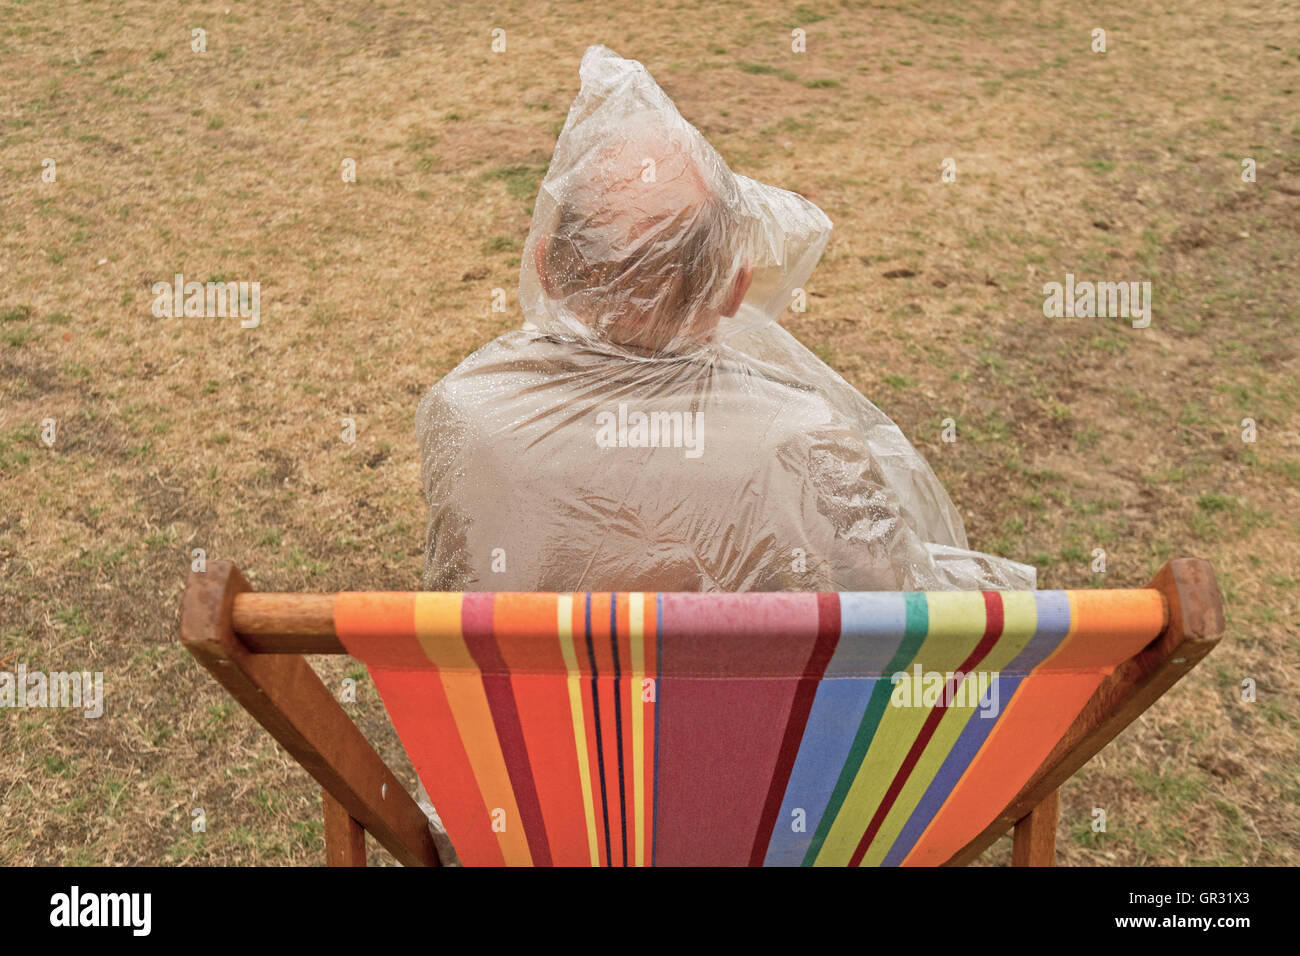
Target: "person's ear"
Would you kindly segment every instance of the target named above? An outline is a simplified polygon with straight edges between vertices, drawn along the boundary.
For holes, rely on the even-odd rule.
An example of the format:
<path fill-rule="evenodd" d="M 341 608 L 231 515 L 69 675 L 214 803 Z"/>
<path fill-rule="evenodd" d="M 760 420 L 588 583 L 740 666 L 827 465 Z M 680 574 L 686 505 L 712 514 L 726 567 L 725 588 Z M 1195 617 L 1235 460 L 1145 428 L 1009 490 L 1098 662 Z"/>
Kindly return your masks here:
<path fill-rule="evenodd" d="M 554 294 L 552 282 L 546 270 L 546 259 L 550 238 L 544 235 L 539 239 L 534 251 L 534 265 L 544 292 L 549 298 L 554 298 Z"/>
<path fill-rule="evenodd" d="M 721 311 L 721 315 L 728 318 L 734 316 L 745 296 L 751 283 L 753 275 L 753 266 L 747 263 L 737 275 L 729 294 Z"/>

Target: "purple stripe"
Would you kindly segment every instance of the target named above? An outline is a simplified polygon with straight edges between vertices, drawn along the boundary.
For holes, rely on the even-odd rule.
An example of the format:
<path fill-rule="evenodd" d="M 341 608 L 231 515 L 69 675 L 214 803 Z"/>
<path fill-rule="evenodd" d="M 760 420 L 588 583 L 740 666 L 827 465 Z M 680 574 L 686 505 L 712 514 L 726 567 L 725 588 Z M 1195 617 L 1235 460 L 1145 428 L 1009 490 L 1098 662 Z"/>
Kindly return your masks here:
<path fill-rule="evenodd" d="M 480 669 L 480 677 L 492 716 L 495 731 L 507 769 L 534 865 L 550 866 L 552 862 L 538 798 L 508 671 L 495 640 L 493 624 L 494 595 L 490 593 L 465 593 L 462 600 L 462 633 L 468 649 Z"/>

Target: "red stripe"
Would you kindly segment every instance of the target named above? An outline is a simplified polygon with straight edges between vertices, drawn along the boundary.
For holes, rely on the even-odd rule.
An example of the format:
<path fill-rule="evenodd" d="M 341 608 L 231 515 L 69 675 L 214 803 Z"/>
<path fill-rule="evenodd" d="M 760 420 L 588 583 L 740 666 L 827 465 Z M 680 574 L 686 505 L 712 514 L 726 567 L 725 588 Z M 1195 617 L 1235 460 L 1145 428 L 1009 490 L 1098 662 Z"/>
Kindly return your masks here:
<path fill-rule="evenodd" d="M 955 696 L 956 686 L 950 690 L 945 685 L 945 695 L 931 711 L 854 852 L 849 865 L 859 866 L 867 850 L 943 717 L 951 697 Z M 965 676 L 995 647 L 1004 627 L 1004 616 L 1001 598 L 997 592 L 985 591 L 983 595 L 986 607 L 986 629 L 981 640 L 958 669 Z"/>
<path fill-rule="evenodd" d="M 520 813 L 533 864 L 537 866 L 551 866 L 552 862 L 537 793 L 530 766 L 522 729 L 511 686 L 511 679 L 494 637 L 493 616 L 494 594 L 465 593 L 462 603 L 462 631 L 467 647 L 478 665 L 497 736 Z"/>
<path fill-rule="evenodd" d="M 832 657 L 838 641 L 841 624 L 839 595 L 834 593 L 819 593 L 817 597 L 818 609 L 818 631 L 811 653 L 795 691 L 789 717 L 751 853 L 750 866 L 762 866 L 796 759 L 820 681 Z"/>

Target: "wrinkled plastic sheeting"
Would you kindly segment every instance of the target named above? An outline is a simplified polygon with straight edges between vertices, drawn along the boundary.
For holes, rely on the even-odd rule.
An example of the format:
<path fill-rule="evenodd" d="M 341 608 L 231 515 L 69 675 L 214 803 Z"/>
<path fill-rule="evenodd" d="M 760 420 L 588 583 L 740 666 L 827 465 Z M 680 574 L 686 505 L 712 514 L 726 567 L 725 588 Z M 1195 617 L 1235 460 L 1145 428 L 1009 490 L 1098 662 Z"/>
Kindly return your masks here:
<path fill-rule="evenodd" d="M 679 113 L 641 64 L 594 46 L 583 57 L 580 86 L 539 193 L 521 267 L 520 294 L 526 325 L 480 348 L 426 394 L 417 413 L 424 490 L 429 506 L 424 587 L 444 591 L 648 591 L 1033 589 L 1032 567 L 969 550 L 962 520 L 933 471 L 891 420 L 775 322 L 813 270 L 831 233 L 831 221 L 803 196 L 732 174 L 719 155 Z M 754 277 L 737 305 L 737 276 L 750 266 Z"/>
<path fill-rule="evenodd" d="M 722 320 L 719 338 L 772 323 L 791 302 L 791 294 L 811 275 L 833 228 L 824 211 L 800 195 L 734 174 L 697 129 L 688 123 L 642 65 L 598 46 L 587 50 L 580 69 L 581 87 L 563 127 L 534 208 L 533 224 L 522 255 L 520 298 L 525 317 L 533 326 L 608 342 L 610 327 L 628 314 L 656 329 L 682 327 L 681 333 L 647 341 L 654 351 L 679 351 L 697 345 L 681 317 L 714 307 L 743 263 L 753 267 L 753 280 L 737 313 Z M 538 245 L 544 238 L 551 248 L 566 246 L 575 267 L 556 277 L 549 293 L 539 280 Z M 688 199 L 703 192 L 712 202 L 670 204 L 645 217 L 641 197 L 649 191 L 678 189 Z M 686 295 L 674 295 L 684 247 L 704 241 L 715 254 L 694 257 Z M 602 201 L 582 202 L 595 194 Z"/>

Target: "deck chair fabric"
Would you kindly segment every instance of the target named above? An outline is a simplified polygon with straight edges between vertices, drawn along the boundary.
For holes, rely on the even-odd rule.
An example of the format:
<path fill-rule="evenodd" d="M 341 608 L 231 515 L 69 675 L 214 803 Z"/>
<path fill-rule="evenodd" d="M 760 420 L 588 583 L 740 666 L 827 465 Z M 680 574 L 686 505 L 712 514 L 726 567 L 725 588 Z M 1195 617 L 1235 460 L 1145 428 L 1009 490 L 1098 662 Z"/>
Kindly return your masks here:
<path fill-rule="evenodd" d="M 931 865 L 944 863 L 993 822 L 1039 767 L 1109 671 L 1151 642 L 1166 625 L 1166 608 L 1159 591 L 656 594 L 341 593 L 334 604 L 334 630 L 349 653 L 364 662 L 462 861 L 469 865 Z"/>

